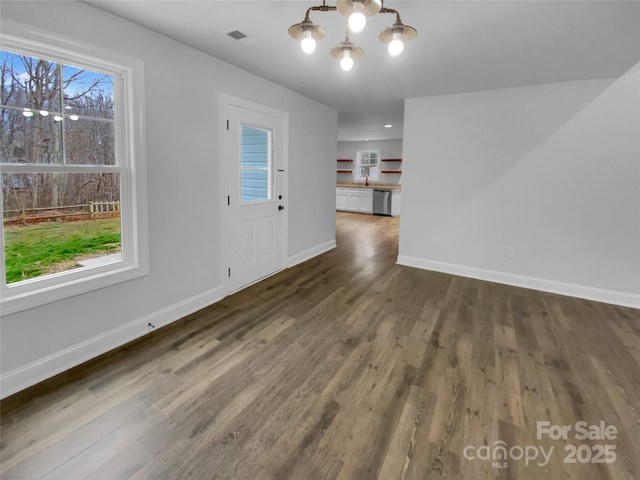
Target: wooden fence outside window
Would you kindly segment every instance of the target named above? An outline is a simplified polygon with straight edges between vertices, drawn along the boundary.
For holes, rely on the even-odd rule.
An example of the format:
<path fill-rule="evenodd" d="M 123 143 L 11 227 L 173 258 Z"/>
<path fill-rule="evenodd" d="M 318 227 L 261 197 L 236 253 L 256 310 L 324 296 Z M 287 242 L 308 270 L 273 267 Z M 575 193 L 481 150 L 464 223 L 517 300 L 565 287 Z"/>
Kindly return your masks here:
<path fill-rule="evenodd" d="M 9 210 L 3 211 L 3 225 L 25 225 L 53 221 L 71 221 L 91 219 L 120 217 L 120 201 L 100 201 L 98 202 L 90 202 L 86 204 L 55 207 L 35 208 L 24 208 L 20 210 Z"/>

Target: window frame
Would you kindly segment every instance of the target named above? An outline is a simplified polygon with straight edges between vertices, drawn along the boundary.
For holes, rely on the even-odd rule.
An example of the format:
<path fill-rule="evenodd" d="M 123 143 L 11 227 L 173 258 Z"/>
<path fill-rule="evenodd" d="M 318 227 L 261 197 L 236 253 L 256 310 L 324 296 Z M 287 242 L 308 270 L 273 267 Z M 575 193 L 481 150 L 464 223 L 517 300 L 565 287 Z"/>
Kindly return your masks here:
<path fill-rule="evenodd" d="M 144 63 L 138 59 L 55 35 L 12 22 L 3 23 L 3 30 L 0 34 L 2 49 L 51 61 L 90 69 L 114 75 L 114 105 L 115 165 L 22 164 L 0 163 L 0 173 L 45 173 L 49 172 L 76 173 L 118 173 L 120 178 L 121 258 L 98 264 L 41 276 L 10 284 L 6 284 L 4 230 L 0 236 L 0 304 L 3 316 L 143 276 L 149 274 L 146 186 L 146 162 L 144 116 Z"/>
<path fill-rule="evenodd" d="M 370 149 L 368 150 L 358 150 L 356 153 L 356 164 L 354 174 L 354 179 L 359 180 L 365 180 L 365 176 L 360 176 L 361 168 L 364 167 L 370 166 L 368 165 L 362 165 L 361 161 L 364 154 L 376 153 L 377 157 L 377 176 L 368 176 L 368 180 L 372 181 L 376 181 L 380 180 L 381 176 L 381 150 Z"/>

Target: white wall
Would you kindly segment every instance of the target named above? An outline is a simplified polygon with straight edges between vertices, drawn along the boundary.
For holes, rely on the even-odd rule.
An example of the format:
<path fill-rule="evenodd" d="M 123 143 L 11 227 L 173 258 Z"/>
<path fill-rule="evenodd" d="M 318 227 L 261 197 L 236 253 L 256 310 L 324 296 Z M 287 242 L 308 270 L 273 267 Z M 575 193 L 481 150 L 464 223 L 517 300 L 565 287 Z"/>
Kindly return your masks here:
<path fill-rule="evenodd" d="M 131 281 L 2 318 L 1 355 L 2 392 L 4 396 L 147 332 L 147 321 L 163 325 L 222 298 L 221 203 L 223 196 L 219 186 L 219 110 L 221 93 L 228 94 L 290 113 L 288 192 L 288 263 L 293 264 L 335 246 L 335 171 L 333 167 L 336 156 L 337 111 L 143 28 L 78 2 L 2 2 L 2 20 L 12 20 L 73 39 L 137 57 L 144 61 L 146 77 L 146 118 L 150 254 L 150 275 Z"/>
<path fill-rule="evenodd" d="M 640 306 L 640 64 L 620 78 L 569 82 L 406 100 L 405 110 L 403 199 L 401 217 L 399 263 L 430 269 L 626 305 Z M 505 247 L 512 248 L 513 258 L 505 258 Z"/>
<path fill-rule="evenodd" d="M 383 158 L 402 158 L 403 143 L 402 139 L 394 139 L 392 140 L 370 141 L 342 141 L 338 142 L 338 154 L 337 158 L 348 158 L 354 160 L 354 165 L 357 155 L 357 151 L 366 150 L 380 150 Z M 382 174 L 378 183 L 399 183 L 402 175 L 394 174 Z M 353 174 L 337 174 L 337 181 L 348 182 L 353 182 Z M 387 165 L 383 164 L 383 168 L 389 170 L 402 169 L 402 163 L 391 163 Z M 345 165 L 338 164 L 337 168 L 345 168 Z M 355 166 L 349 166 L 345 169 L 355 168 Z"/>

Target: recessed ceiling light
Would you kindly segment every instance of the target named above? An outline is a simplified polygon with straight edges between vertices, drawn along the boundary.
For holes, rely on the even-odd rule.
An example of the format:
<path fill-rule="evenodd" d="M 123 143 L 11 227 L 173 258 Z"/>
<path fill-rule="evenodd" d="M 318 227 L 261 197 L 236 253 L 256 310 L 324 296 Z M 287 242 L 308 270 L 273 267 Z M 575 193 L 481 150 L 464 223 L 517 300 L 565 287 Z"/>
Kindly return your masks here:
<path fill-rule="evenodd" d="M 386 124 L 385 123 L 384 128 L 391 128 L 394 126 L 391 124 Z"/>

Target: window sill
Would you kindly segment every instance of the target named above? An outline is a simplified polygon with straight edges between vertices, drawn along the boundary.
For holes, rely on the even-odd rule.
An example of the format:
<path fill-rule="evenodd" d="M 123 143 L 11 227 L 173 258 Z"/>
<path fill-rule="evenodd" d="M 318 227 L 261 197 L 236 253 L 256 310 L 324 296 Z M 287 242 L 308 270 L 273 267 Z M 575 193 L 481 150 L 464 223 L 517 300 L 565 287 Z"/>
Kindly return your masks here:
<path fill-rule="evenodd" d="M 48 276 L 47 281 L 43 281 L 38 279 L 28 280 L 7 286 L 3 291 L 1 304 L 2 310 L 2 316 L 8 315 L 40 306 L 74 296 L 148 275 L 149 271 L 147 265 L 128 264 L 120 260 L 115 262 L 105 263 L 99 266 L 89 266 Z M 41 288 L 34 288 L 35 282 L 42 282 Z"/>

